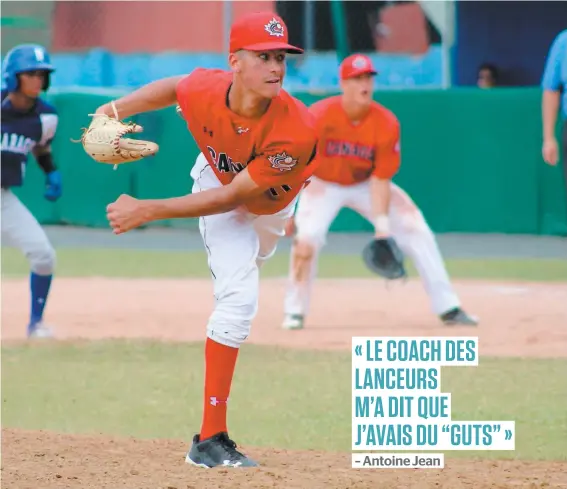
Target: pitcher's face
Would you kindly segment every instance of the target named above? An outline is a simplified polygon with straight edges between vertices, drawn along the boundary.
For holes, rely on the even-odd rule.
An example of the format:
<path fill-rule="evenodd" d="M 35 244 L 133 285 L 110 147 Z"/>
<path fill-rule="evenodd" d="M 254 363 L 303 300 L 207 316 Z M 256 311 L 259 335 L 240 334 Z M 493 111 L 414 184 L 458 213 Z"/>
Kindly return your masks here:
<path fill-rule="evenodd" d="M 267 98 L 273 98 L 277 96 L 282 87 L 286 69 L 286 50 L 271 50 L 262 52 L 250 51 L 239 51 L 235 65 L 238 69 L 239 74 L 246 87 L 258 95 Z"/>

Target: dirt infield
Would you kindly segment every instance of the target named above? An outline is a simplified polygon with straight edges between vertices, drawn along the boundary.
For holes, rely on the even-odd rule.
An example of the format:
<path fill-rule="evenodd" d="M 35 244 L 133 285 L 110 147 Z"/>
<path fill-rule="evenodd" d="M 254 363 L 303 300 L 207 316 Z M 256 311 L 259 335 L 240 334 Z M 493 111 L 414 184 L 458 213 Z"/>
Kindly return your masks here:
<path fill-rule="evenodd" d="M 566 487 L 563 473 L 567 464 L 554 462 L 484 461 L 468 461 L 452 460 L 444 470 L 353 470 L 349 468 L 350 460 L 348 454 L 255 449 L 251 447 L 243 447 L 262 464 L 263 468 L 250 470 L 224 469 L 209 471 L 184 465 L 183 452 L 187 445 L 183 441 L 163 440 L 116 439 L 99 436 L 65 435 L 41 432 L 26 432 L 3 429 L 3 441 L 7 449 L 3 457 L 2 488 L 7 489 L 85 488 L 176 489 L 278 488 L 286 489 L 425 489 L 544 488 L 548 489 Z"/>
<path fill-rule="evenodd" d="M 564 301 L 567 296 L 567 284 L 490 282 L 468 281 L 456 282 L 456 287 L 465 308 L 481 318 L 479 328 L 461 327 L 449 329 L 442 326 L 429 307 L 428 299 L 419 281 L 413 280 L 387 288 L 379 281 L 368 279 L 319 280 L 316 284 L 311 311 L 305 330 L 289 332 L 281 329 L 285 281 L 281 279 L 262 280 L 259 310 L 248 342 L 301 348 L 306 347 L 341 349 L 350 348 L 352 336 L 376 336 L 401 335 L 416 336 L 479 335 L 480 355 L 491 355 L 553 357 L 567 356 L 567 309 Z M 59 339 L 85 338 L 132 337 L 156 338 L 172 341 L 204 341 L 208 317 L 213 308 L 212 285 L 209 280 L 129 280 L 98 278 L 65 278 L 54 281 L 46 318 L 53 324 Z M 4 342 L 24 338 L 28 307 L 27 282 L 23 280 L 3 280 L 2 338 Z"/>
<path fill-rule="evenodd" d="M 302 489 L 427 488 L 566 488 L 567 463 L 499 461 L 467 461 L 451 459 L 444 471 L 355 471 L 350 468 L 349 454 L 337 454 L 244 448 L 262 464 L 262 468 L 249 471 L 227 470 L 205 471 L 182 464 L 187 441 L 120 439 L 2 429 L 2 487 L 9 489 L 43 488 L 137 488 L 213 489 L 222 487 Z M 263 280 L 259 313 L 249 339 L 251 343 L 306 347 L 311 340 L 320 348 L 342 349 L 350 347 L 352 336 L 406 335 L 415 336 L 479 335 L 481 355 L 558 357 L 567 355 L 567 309 L 563 303 L 567 293 L 567 284 L 503 283 L 471 281 L 456 282 L 456 286 L 465 307 L 481 319 L 480 328 L 444 328 L 430 311 L 427 298 L 419 282 L 414 280 L 388 288 L 374 280 L 318 280 L 307 329 L 288 333 L 280 329 L 284 280 Z M 57 279 L 46 315 L 60 339 L 124 337 L 151 337 L 174 341 L 203 341 L 205 326 L 213 304 L 211 282 L 198 280 L 123 280 L 92 278 L 88 279 Z M 28 301 L 26 280 L 2 280 L 2 336 L 5 344 L 24 339 Z"/>

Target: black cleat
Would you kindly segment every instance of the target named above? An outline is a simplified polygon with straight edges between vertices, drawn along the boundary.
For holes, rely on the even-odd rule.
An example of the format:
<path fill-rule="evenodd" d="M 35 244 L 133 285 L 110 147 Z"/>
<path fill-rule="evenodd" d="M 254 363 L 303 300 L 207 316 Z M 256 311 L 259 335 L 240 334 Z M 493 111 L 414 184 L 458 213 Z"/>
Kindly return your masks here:
<path fill-rule="evenodd" d="M 449 326 L 458 325 L 474 326 L 478 325 L 478 318 L 469 315 L 464 311 L 461 308 L 457 307 L 441 315 L 440 317 L 444 324 Z"/>
<path fill-rule="evenodd" d="M 240 452 L 236 450 L 237 445 L 228 436 L 227 432 L 222 432 L 202 441 L 199 440 L 199 433 L 194 436 L 192 445 L 185 459 L 186 463 L 205 468 L 222 467 L 257 467 L 257 463 Z"/>

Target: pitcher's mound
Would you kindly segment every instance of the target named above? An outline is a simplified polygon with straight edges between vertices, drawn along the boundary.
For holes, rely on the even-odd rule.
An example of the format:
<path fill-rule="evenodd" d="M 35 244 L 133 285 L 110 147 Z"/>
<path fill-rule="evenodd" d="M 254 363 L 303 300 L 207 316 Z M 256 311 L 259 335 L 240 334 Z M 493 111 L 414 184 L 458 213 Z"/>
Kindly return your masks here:
<path fill-rule="evenodd" d="M 473 487 L 477 489 L 507 487 L 536 489 L 565 487 L 564 475 L 567 471 L 567 463 L 556 462 L 479 461 L 446 459 L 446 468 L 442 470 L 368 470 L 350 468 L 350 455 L 309 451 L 289 451 L 241 447 L 243 451 L 260 462 L 263 467 L 256 469 L 200 469 L 184 463 L 185 442 L 166 440 L 143 440 L 131 438 L 114 438 L 103 436 L 69 435 L 38 431 L 2 429 L 2 486 L 6 489 L 90 488 L 177 489 L 277 488 L 282 489 L 351 489 L 411 488 L 428 489 Z"/>

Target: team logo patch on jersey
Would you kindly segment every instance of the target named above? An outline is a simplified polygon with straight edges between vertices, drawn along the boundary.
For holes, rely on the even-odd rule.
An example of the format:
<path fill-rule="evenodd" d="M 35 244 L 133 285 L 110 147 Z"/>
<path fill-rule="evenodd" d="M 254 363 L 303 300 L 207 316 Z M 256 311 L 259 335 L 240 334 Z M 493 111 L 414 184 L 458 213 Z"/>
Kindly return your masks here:
<path fill-rule="evenodd" d="M 289 171 L 296 165 L 298 161 L 290 156 L 286 152 L 282 152 L 273 156 L 269 156 L 268 159 L 272 167 L 278 169 L 282 172 L 285 171 Z"/>
<path fill-rule="evenodd" d="M 284 29 L 282 25 L 274 18 L 273 18 L 269 23 L 265 25 L 265 29 L 271 36 L 282 37 L 284 36 Z"/>

